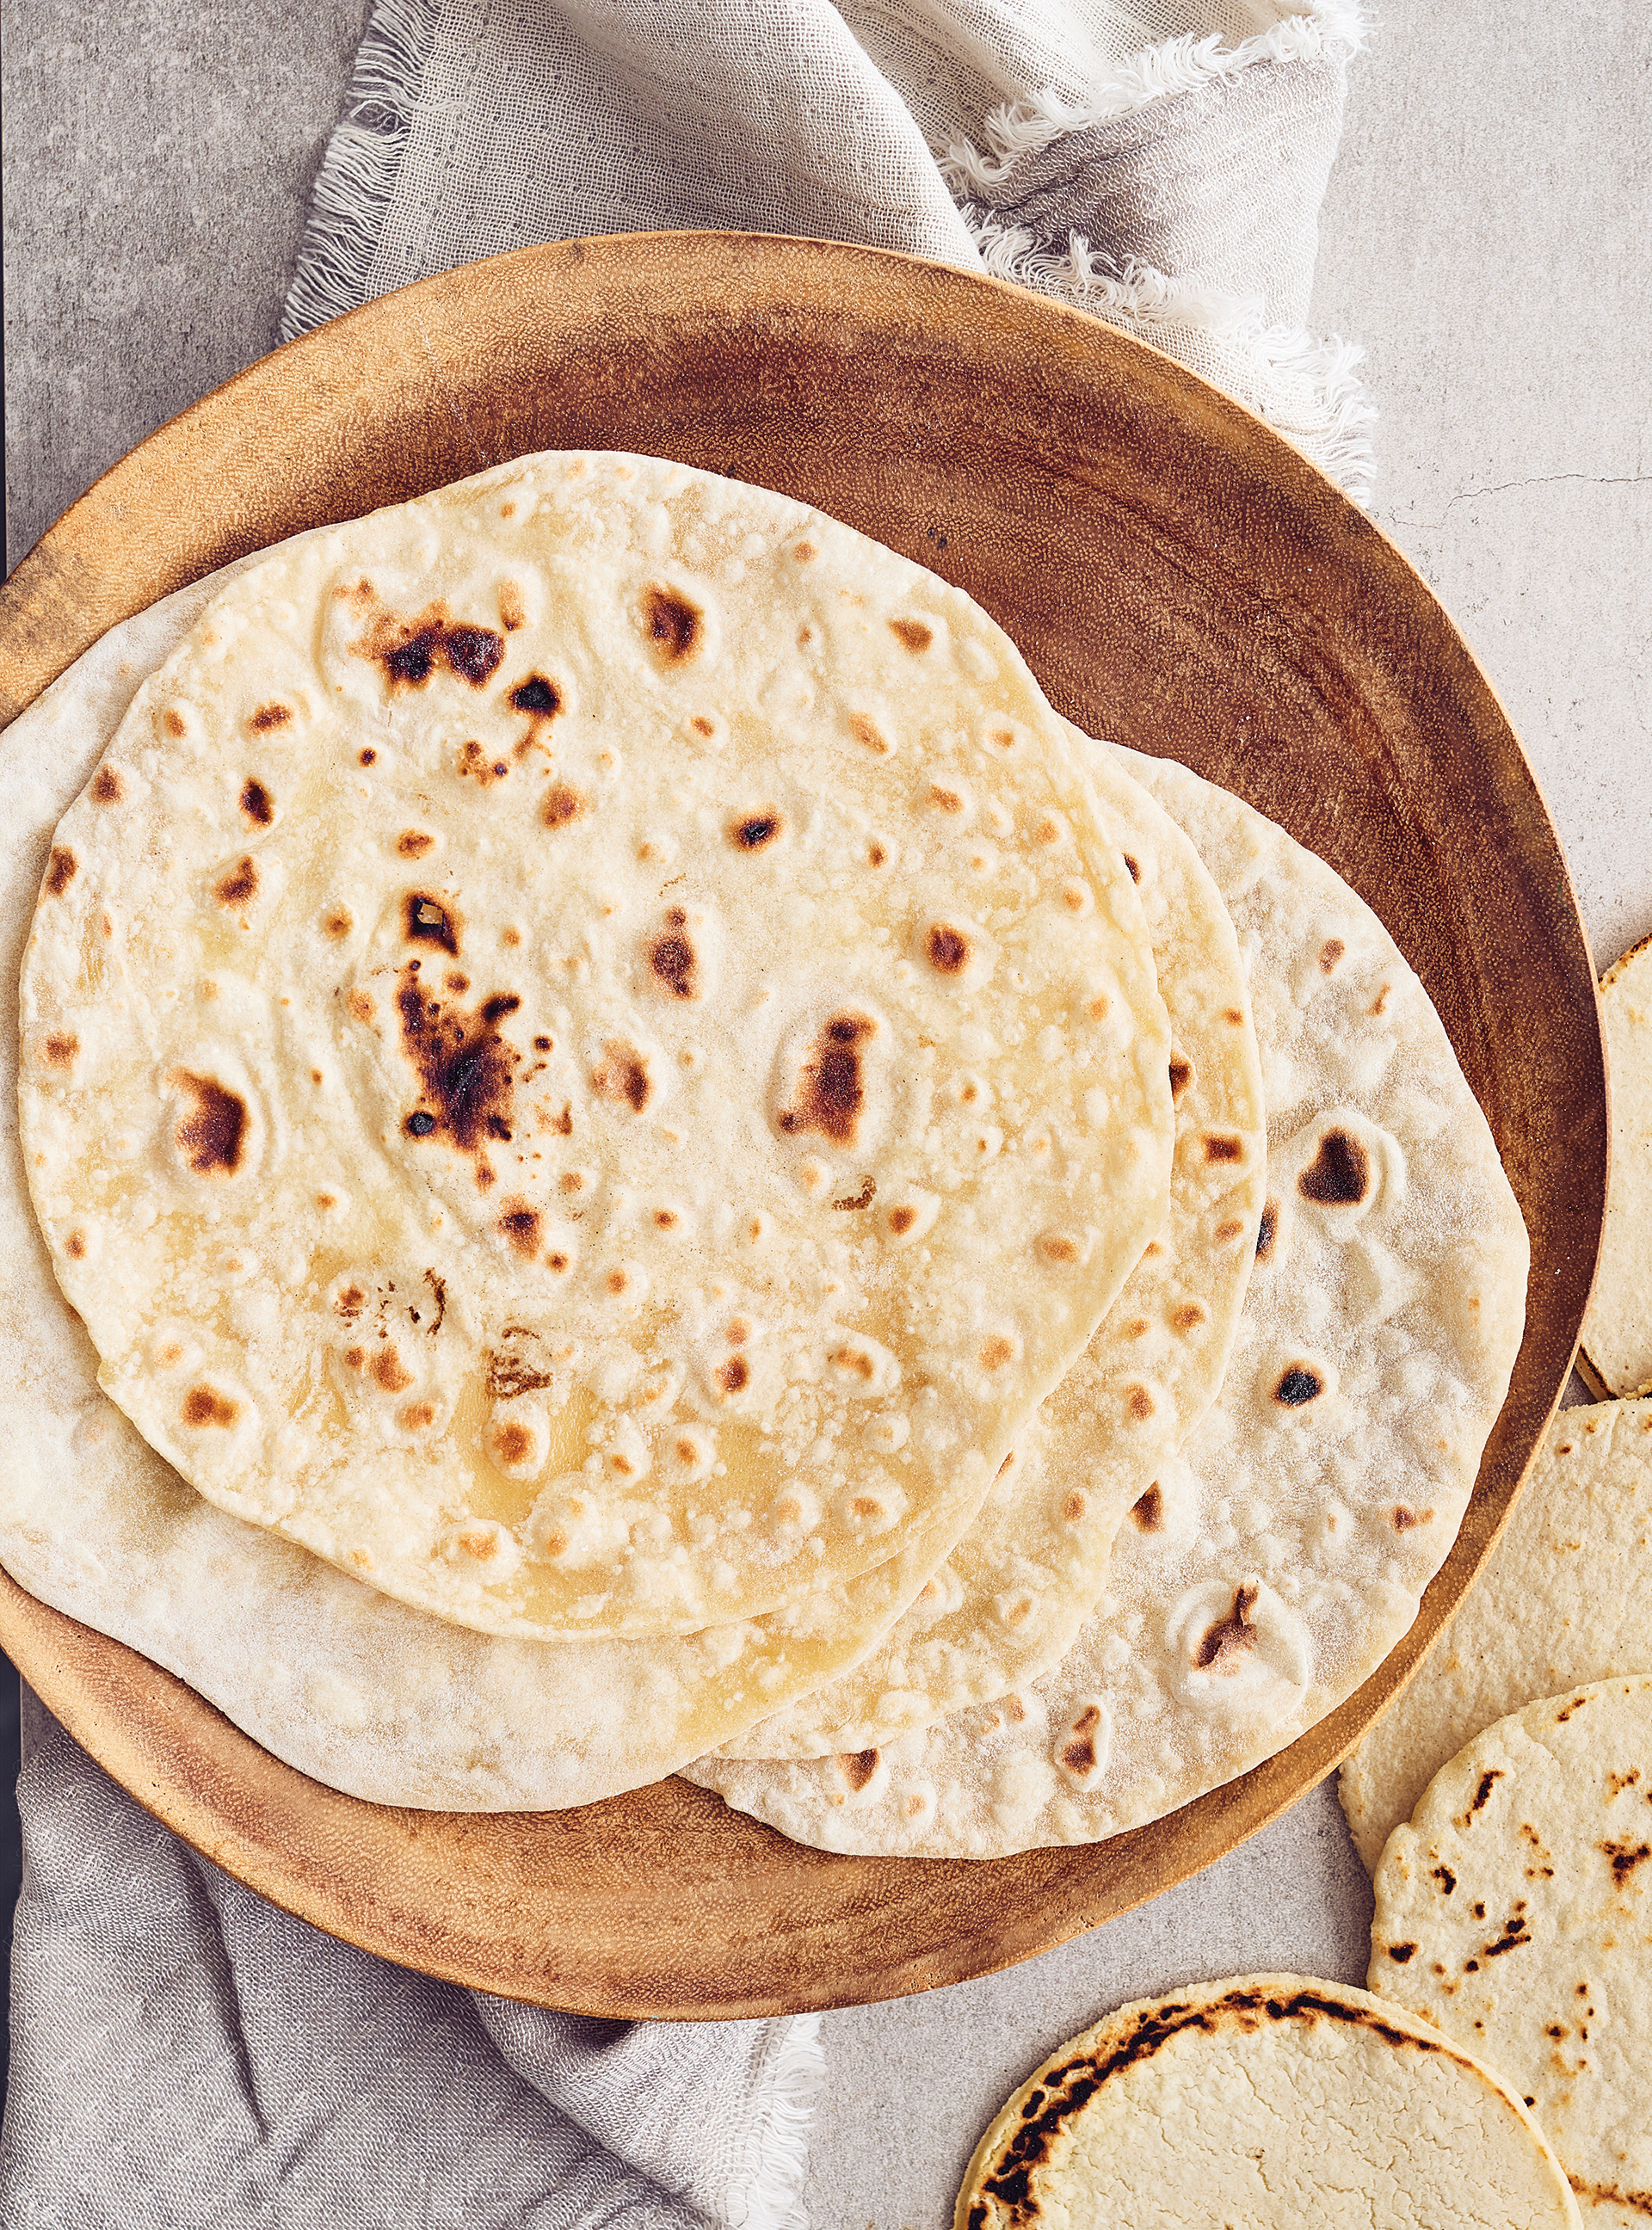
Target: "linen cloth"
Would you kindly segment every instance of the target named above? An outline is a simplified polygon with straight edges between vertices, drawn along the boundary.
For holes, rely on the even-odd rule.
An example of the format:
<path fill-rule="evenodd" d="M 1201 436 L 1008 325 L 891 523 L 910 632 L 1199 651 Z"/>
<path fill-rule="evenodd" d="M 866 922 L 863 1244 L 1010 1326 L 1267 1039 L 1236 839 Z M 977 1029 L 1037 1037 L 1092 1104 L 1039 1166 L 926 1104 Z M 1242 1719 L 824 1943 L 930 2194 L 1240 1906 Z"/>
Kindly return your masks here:
<path fill-rule="evenodd" d="M 1345 0 L 384 0 L 370 16 L 344 119 L 328 146 L 286 310 L 283 338 L 429 273 L 533 242 L 624 230 L 720 227 L 839 238 L 933 257 L 1039 288 L 1135 332 L 1229 389 L 1363 498 L 1371 410 L 1357 378 L 1358 351 L 1307 330 L 1318 216 L 1361 24 Z M 610 2024 L 543 2012 L 418 1977 L 332 1941 L 245 1891 L 146 1816 L 28 1698 L 22 1782 L 26 1873 L 14 1937 L 14 2053 L 0 2162 L 0 2220 L 9 2230 L 441 2225 L 540 2230 L 767 2230 L 797 2223 L 809 2105 L 821 2073 L 818 2019 L 732 2024 Z"/>

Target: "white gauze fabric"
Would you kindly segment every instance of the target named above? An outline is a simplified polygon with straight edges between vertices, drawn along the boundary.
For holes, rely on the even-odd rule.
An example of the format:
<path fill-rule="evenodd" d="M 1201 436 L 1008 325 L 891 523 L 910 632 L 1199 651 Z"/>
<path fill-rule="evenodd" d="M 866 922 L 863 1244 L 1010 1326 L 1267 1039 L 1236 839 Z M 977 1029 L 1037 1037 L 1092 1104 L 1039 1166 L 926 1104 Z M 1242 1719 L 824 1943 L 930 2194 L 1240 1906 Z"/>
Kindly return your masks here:
<path fill-rule="evenodd" d="M 1359 351 L 1307 328 L 1319 209 L 1340 132 L 1347 65 L 1363 36 L 1357 0 L 711 0 L 686 10 L 661 0 L 378 0 L 360 52 L 345 118 L 328 148 L 284 319 L 283 338 L 417 279 L 487 255 L 558 238 L 679 229 L 732 229 L 854 241 L 985 270 L 1077 305 L 1180 358 L 1268 419 L 1363 501 L 1369 487 L 1371 408 L 1356 374 Z"/>

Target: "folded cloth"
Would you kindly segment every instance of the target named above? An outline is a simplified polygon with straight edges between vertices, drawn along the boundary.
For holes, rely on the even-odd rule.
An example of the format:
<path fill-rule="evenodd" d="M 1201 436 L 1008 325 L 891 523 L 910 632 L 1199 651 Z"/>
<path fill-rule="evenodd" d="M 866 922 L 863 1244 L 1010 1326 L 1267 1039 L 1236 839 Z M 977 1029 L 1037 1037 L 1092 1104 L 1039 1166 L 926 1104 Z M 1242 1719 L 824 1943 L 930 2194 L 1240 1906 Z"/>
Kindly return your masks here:
<path fill-rule="evenodd" d="M 551 2013 L 423 1977 L 333 1940 L 242 1887 L 143 1812 L 25 1692 L 22 1781 L 25 1875 L 14 1937 L 14 2046 L 0 2164 L 0 2221 L 11 2230 L 402 2230 L 463 2224 L 466 2230 L 770 2230 L 797 2223 L 808 2112 L 820 2076 L 819 2018 L 724 2023 L 624 2023 Z"/>
<path fill-rule="evenodd" d="M 534 242 L 637 229 L 735 228 L 858 241 L 988 271 L 1074 303 L 1178 356 L 1270 420 L 1358 496 L 1365 489 L 1371 409 L 1354 375 L 1358 352 L 1306 328 L 1318 216 L 1360 24 L 1348 0 L 378 0 L 319 177 L 286 312 L 283 338 L 429 274 Z M 330 1940 L 242 1889 L 140 1812 L 29 1698 L 22 1783 L 26 1873 L 14 1945 L 14 2057 L 0 2162 L 0 2223 L 84 2230 L 332 2225 L 736 2226 L 755 2230 L 796 2222 L 810 2100 L 821 2072 L 818 2021 L 629 2026 L 545 2013 L 421 1978 Z"/>
<path fill-rule="evenodd" d="M 1269 420 L 1362 500 L 1369 488 L 1371 407 L 1357 378 L 1358 350 L 1307 329 L 1319 210 L 1340 132 L 1347 65 L 1362 36 L 1355 0 L 378 0 L 359 54 L 345 120 L 328 147 L 283 323 L 284 339 L 389 290 L 492 253 L 571 236 L 704 226 L 861 241 L 985 270 L 1067 300 L 1178 356 Z"/>

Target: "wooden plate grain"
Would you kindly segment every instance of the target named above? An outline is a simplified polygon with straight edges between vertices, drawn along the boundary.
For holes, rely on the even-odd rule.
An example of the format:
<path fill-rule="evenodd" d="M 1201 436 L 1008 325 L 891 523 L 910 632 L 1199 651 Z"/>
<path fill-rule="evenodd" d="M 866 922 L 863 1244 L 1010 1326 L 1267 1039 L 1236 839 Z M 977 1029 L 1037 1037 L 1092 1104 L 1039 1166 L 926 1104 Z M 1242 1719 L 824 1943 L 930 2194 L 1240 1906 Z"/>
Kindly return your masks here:
<path fill-rule="evenodd" d="M 23 561 L 0 596 L 0 716 L 8 719 L 109 625 L 242 552 L 545 447 L 623 448 L 658 453 L 791 493 L 961 583 L 1011 632 L 1056 706 L 1088 730 L 1184 762 L 1246 797 L 1334 866 L 1378 912 L 1430 991 L 1495 1134 L 1533 1242 L 1526 1336 L 1462 1535 L 1406 1640 L 1343 1708 L 1275 1759 L 1159 1822 L 1100 1846 L 976 1864 L 834 1858 L 795 1846 L 677 1780 L 565 1814 L 474 1816 L 378 1808 L 326 1790 L 276 1762 L 172 1678 L 3 1582 L 0 1638 L 53 1711 L 137 1798 L 242 1880 L 326 1930 L 413 1967 L 509 1995 L 603 2015 L 739 2016 L 863 2001 L 963 1979 L 1024 1958 L 1125 1910 L 1217 1859 L 1324 1776 L 1399 1688 L 1491 1545 L 1565 1377 L 1591 1284 L 1604 1209 L 1608 1123 L 1593 969 L 1562 853 L 1533 774 L 1484 676 L 1425 585 L 1370 522 L 1280 438 L 1179 366 L 1087 318 L 1014 287 L 885 253 L 766 237 L 670 234 L 526 249 L 419 284 L 277 351 L 157 434 L 97 482 Z"/>

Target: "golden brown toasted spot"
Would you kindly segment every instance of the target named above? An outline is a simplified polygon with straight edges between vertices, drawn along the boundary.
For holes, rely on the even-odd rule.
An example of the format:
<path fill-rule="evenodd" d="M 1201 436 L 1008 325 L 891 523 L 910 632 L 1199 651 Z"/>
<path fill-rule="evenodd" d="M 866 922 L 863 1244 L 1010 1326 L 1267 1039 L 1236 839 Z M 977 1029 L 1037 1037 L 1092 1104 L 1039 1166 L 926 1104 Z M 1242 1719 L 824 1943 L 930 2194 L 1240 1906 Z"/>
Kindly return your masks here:
<path fill-rule="evenodd" d="M 352 1018 L 365 1024 L 372 1021 L 376 1009 L 372 997 L 364 989 L 358 988 L 352 990 L 345 1003 Z"/>
<path fill-rule="evenodd" d="M 909 1206 L 899 1206 L 890 1211 L 887 1218 L 889 1228 L 896 1236 L 902 1236 L 913 1228 L 918 1219 L 918 1210 Z"/>
<path fill-rule="evenodd" d="M 404 936 L 409 942 L 433 944 L 453 957 L 459 957 L 459 923 L 446 904 L 428 893 L 416 891 L 404 895 Z"/>
<path fill-rule="evenodd" d="M 857 1376 L 869 1382 L 874 1375 L 875 1365 L 871 1356 L 864 1349 L 845 1346 L 834 1351 L 829 1358 L 834 1367 L 848 1375 Z"/>
<path fill-rule="evenodd" d="M 920 621 L 910 618 L 898 617 L 890 620 L 887 625 L 907 652 L 918 654 L 928 648 L 933 639 L 933 629 Z"/>
<path fill-rule="evenodd" d="M 603 1099 L 626 1103 L 636 1114 L 644 1111 L 652 1095 L 652 1085 L 646 1056 L 621 1041 L 609 1041 L 604 1046 L 602 1061 L 590 1077 L 591 1088 Z"/>
<path fill-rule="evenodd" d="M 750 1381 L 750 1368 L 744 1357 L 735 1356 L 729 1358 L 716 1373 L 716 1382 L 724 1392 L 732 1395 L 743 1390 Z"/>
<path fill-rule="evenodd" d="M 491 628 L 452 621 L 444 603 L 436 602 L 410 622 L 381 609 L 365 635 L 349 646 L 352 652 L 381 665 L 391 690 L 423 687 L 440 663 L 474 688 L 482 686 L 495 671 L 503 656 L 503 636 Z M 370 609 L 373 600 L 371 591 L 354 600 Z"/>
<path fill-rule="evenodd" d="M 1318 1372 L 1310 1365 L 1298 1363 L 1284 1370 L 1275 1387 L 1274 1398 L 1283 1407 L 1302 1407 L 1316 1399 L 1326 1390 L 1324 1382 Z"/>
<path fill-rule="evenodd" d="M 1032 834 L 1035 841 L 1045 847 L 1060 842 L 1063 832 L 1060 824 L 1053 816 L 1045 814 L 1035 826 Z"/>
<path fill-rule="evenodd" d="M 365 768 L 371 767 L 376 762 L 378 756 L 376 750 L 371 747 L 364 747 L 358 755 L 358 764 Z"/>
<path fill-rule="evenodd" d="M 545 825 L 553 829 L 563 828 L 580 817 L 588 810 L 586 801 L 566 783 L 558 782 L 547 792 L 541 815 Z"/>
<path fill-rule="evenodd" d="M 932 925 L 927 937 L 926 949 L 931 964 L 939 973 L 957 974 L 967 967 L 971 957 L 971 948 L 968 937 L 961 931 L 944 922 Z"/>
<path fill-rule="evenodd" d="M 1123 1327 L 1124 1337 L 1133 1340 L 1144 1337 L 1149 1329 L 1148 1322 L 1145 1318 L 1137 1317 L 1128 1321 Z"/>
<path fill-rule="evenodd" d="M 1145 1534 L 1163 1530 L 1165 1523 L 1163 1494 L 1158 1484 L 1153 1483 L 1132 1506 L 1131 1518 L 1137 1529 Z"/>
<path fill-rule="evenodd" d="M 649 961 L 654 975 L 675 997 L 690 1001 L 697 996 L 697 957 L 693 943 L 680 926 L 655 938 L 649 949 Z M 681 909 L 673 909 L 673 918 L 680 923 L 683 918 Z"/>
<path fill-rule="evenodd" d="M 1171 1311 L 1170 1320 L 1173 1329 L 1183 1333 L 1190 1331 L 1205 1320 L 1206 1312 L 1202 1306 L 1195 1303 L 1186 1303 Z"/>
<path fill-rule="evenodd" d="M 812 560 L 817 553 L 815 545 L 805 539 L 795 546 L 792 553 L 796 561 L 801 563 L 807 563 Z"/>
<path fill-rule="evenodd" d="M 747 815 L 729 824 L 727 834 L 729 841 L 736 848 L 748 852 L 764 848 L 784 831 L 784 818 L 774 810 L 765 810 Z"/>
<path fill-rule="evenodd" d="M 987 1336 L 978 1350 L 978 1359 L 983 1368 L 992 1370 L 1001 1368 L 1013 1358 L 1016 1350 L 1013 1340 L 1001 1334 Z"/>
<path fill-rule="evenodd" d="M 852 1791 L 858 1793 L 868 1786 L 877 1769 L 880 1754 L 876 1748 L 860 1752 L 838 1754 L 836 1763 Z"/>
<path fill-rule="evenodd" d="M 540 1218 L 537 1210 L 522 1202 L 507 1202 L 495 1227 L 515 1250 L 526 1259 L 532 1259 L 537 1251 L 540 1238 Z"/>
<path fill-rule="evenodd" d="M 965 809 L 965 802 L 961 793 L 944 784 L 935 783 L 931 785 L 928 794 L 929 802 L 940 810 L 952 814 L 961 814 Z"/>
<path fill-rule="evenodd" d="M 1125 864 L 1133 883 L 1139 885 L 1142 873 L 1139 864 L 1135 857 L 1126 853 L 1123 856 Z"/>
<path fill-rule="evenodd" d="M 49 1066 L 66 1069 L 72 1065 L 80 1050 L 79 1038 L 73 1033 L 65 1032 L 51 1034 L 44 1041 L 44 1056 Z"/>
<path fill-rule="evenodd" d="M 175 1130 L 176 1144 L 191 1171 L 204 1176 L 231 1175 L 242 1166 L 248 1118 L 246 1104 L 239 1096 L 212 1078 L 179 1069 L 171 1080 L 190 1095 L 194 1105 Z"/>
<path fill-rule="evenodd" d="M 496 1455 L 507 1465 L 519 1465 L 526 1461 L 533 1451 L 533 1436 L 527 1428 L 519 1424 L 508 1421 L 494 1431 L 494 1446 Z"/>
<path fill-rule="evenodd" d="M 1191 1082 L 1193 1073 L 1191 1064 L 1182 1056 L 1172 1056 L 1169 1065 L 1169 1074 L 1172 1101 L 1178 1100 Z"/>
<path fill-rule="evenodd" d="M 404 969 L 397 996 L 403 1050 L 420 1082 L 422 1099 L 428 1103 L 410 1114 L 403 1128 L 412 1138 L 423 1138 L 439 1133 L 465 1151 L 473 1152 L 490 1138 L 510 1144 L 513 1073 L 522 1056 L 499 1034 L 499 1023 L 521 1007 L 518 994 L 494 993 L 472 1016 L 434 1000 L 420 981 L 416 958 Z M 494 1180 L 492 1168 L 480 1161 L 476 1167 L 477 1183 L 484 1189 Z"/>
<path fill-rule="evenodd" d="M 1074 1775 L 1084 1776 L 1094 1771 L 1097 1762 L 1094 1737 L 1101 1716 L 1099 1706 L 1093 1705 L 1087 1707 L 1073 1724 L 1069 1738 L 1062 1744 L 1058 1753 L 1059 1762 Z"/>
<path fill-rule="evenodd" d="M 1081 1490 L 1073 1490 L 1066 1496 L 1063 1506 L 1063 1514 L 1069 1522 L 1076 1522 L 1082 1518 L 1087 1506 L 1086 1495 Z"/>
<path fill-rule="evenodd" d="M 120 802 L 126 794 L 122 777 L 114 768 L 104 763 L 98 770 L 90 786 L 90 796 L 95 802 L 106 805 Z"/>
<path fill-rule="evenodd" d="M 426 1399 L 408 1402 L 398 1413 L 398 1421 L 403 1428 L 411 1431 L 425 1430 L 435 1421 L 437 1412 L 435 1403 Z M 486 1537 L 487 1545 L 485 1550 L 476 1553 L 491 1556 L 496 1551 L 496 1537 L 491 1535 Z"/>
<path fill-rule="evenodd" d="M 830 1017 L 818 1037 L 799 1076 L 801 1106 L 783 1111 L 778 1118 L 778 1128 L 789 1136 L 816 1131 L 839 1144 L 854 1143 L 864 1103 L 864 1083 L 860 1047 L 862 1041 L 874 1034 L 876 1026 L 868 1016 L 848 1012 Z"/>
<path fill-rule="evenodd" d="M 181 738 L 186 732 L 186 724 L 181 713 L 175 708 L 169 708 L 163 716 L 163 725 L 166 733 L 175 738 Z"/>
<path fill-rule="evenodd" d="M 69 1233 L 65 1243 L 65 1251 L 72 1259 L 80 1260 L 85 1256 L 87 1250 L 86 1238 L 80 1231 Z"/>
<path fill-rule="evenodd" d="M 1223 1009 L 1223 1019 L 1231 1026 L 1238 1027 L 1242 1025 L 1244 1019 L 1242 1010 L 1236 1007 Z"/>
<path fill-rule="evenodd" d="M 1333 973 L 1344 956 L 1346 949 L 1343 940 L 1333 938 L 1327 940 L 1321 949 L 1319 961 L 1322 970 L 1327 975 Z"/>
<path fill-rule="evenodd" d="M 855 712 L 849 715 L 849 726 L 855 738 L 863 746 L 879 755 L 887 755 L 891 748 L 889 742 L 872 719 L 863 712 Z"/>
<path fill-rule="evenodd" d="M 347 910 L 340 906 L 333 908 L 324 918 L 322 925 L 326 933 L 336 938 L 346 936 L 353 926 L 352 918 Z"/>
<path fill-rule="evenodd" d="M 858 1192 L 833 1200 L 831 1204 L 834 1210 L 850 1211 L 864 1209 L 871 1205 L 875 1196 L 877 1189 L 874 1179 L 868 1174 L 864 1177 Z"/>
<path fill-rule="evenodd" d="M 1377 997 L 1368 1011 L 1374 1017 L 1380 1017 L 1384 1013 L 1391 991 L 1391 985 L 1384 984 L 1379 990 Z"/>
<path fill-rule="evenodd" d="M 1255 1647 L 1256 1628 L 1252 1616 L 1260 1590 L 1249 1584 L 1236 1589 L 1232 1608 L 1227 1617 L 1209 1628 L 1198 1645 L 1193 1662 L 1201 1669 L 1208 1669 L 1226 1657 Z"/>
<path fill-rule="evenodd" d="M 210 1427 L 227 1429 L 235 1423 L 240 1413 L 240 1404 L 203 1383 L 190 1389 L 184 1397 L 181 1415 L 184 1424 L 198 1428 Z"/>
<path fill-rule="evenodd" d="M 1127 1389 L 1125 1403 L 1126 1413 L 1133 1421 L 1144 1422 L 1154 1414 L 1155 1406 L 1152 1395 L 1145 1386 L 1138 1384 Z"/>
<path fill-rule="evenodd" d="M 694 731 L 703 738 L 710 738 L 717 733 L 715 722 L 703 715 L 696 715 L 690 720 L 690 725 Z"/>
<path fill-rule="evenodd" d="M 502 757 L 490 758 L 477 738 L 466 740 L 461 750 L 456 770 L 461 777 L 474 777 L 482 788 L 489 788 L 509 774 L 509 762 Z"/>
<path fill-rule="evenodd" d="M 244 906 L 257 893 L 260 880 L 255 865 L 250 856 L 244 856 L 215 886 L 215 894 L 221 904 L 229 906 Z"/>
<path fill-rule="evenodd" d="M 703 613 L 681 595 L 657 583 L 645 590 L 642 602 L 643 621 L 649 644 L 662 662 L 675 665 L 693 657 L 701 641 Z"/>
<path fill-rule="evenodd" d="M 519 587 L 514 582 L 501 583 L 499 593 L 499 608 L 501 624 L 507 632 L 517 632 L 526 622 L 526 609 Z M 501 516 L 510 515 L 502 509 Z"/>
<path fill-rule="evenodd" d="M 1057 1233 L 1045 1233 L 1036 1242 L 1038 1253 L 1047 1260 L 1055 1264 L 1069 1264 L 1077 1260 L 1081 1251 L 1078 1243 L 1069 1236 Z"/>
<path fill-rule="evenodd" d="M 399 855 L 409 858 L 421 857 L 429 851 L 435 844 L 435 837 L 425 832 L 410 828 L 403 832 L 397 841 L 397 850 Z"/>
<path fill-rule="evenodd" d="M 563 701 L 560 688 L 547 676 L 535 672 L 510 692 L 509 701 L 513 709 L 528 714 L 537 720 L 552 719 L 562 710 Z"/>
<path fill-rule="evenodd" d="M 330 1210 L 338 1204 L 336 1196 L 329 1192 L 322 1191 L 314 1196 L 317 1207 L 324 1211 Z"/>
<path fill-rule="evenodd" d="M 1243 1142 L 1237 1138 L 1208 1133 L 1204 1141 L 1204 1156 L 1208 1163 L 1215 1164 L 1237 1162 L 1243 1158 Z"/>
<path fill-rule="evenodd" d="M 286 725 L 293 718 L 290 708 L 281 703 L 270 703 L 256 708 L 249 718 L 248 725 L 254 732 L 267 732 Z"/>
<path fill-rule="evenodd" d="M 1315 1161 L 1299 1176 L 1298 1189 L 1304 1197 L 1320 1204 L 1355 1204 L 1365 1197 L 1370 1181 L 1370 1163 L 1367 1152 L 1361 1142 L 1345 1131 L 1334 1128 L 1323 1136 Z"/>
<path fill-rule="evenodd" d="M 48 893 L 55 897 L 61 896 L 78 871 L 78 862 L 72 850 L 65 847 L 55 847 L 51 852 L 44 886 Z"/>
<path fill-rule="evenodd" d="M 1271 1257 L 1275 1241 L 1281 1203 L 1270 1199 L 1265 1205 L 1259 1225 L 1255 1257 L 1258 1261 L 1266 1261 Z"/>
<path fill-rule="evenodd" d="M 248 778 L 242 790 L 239 802 L 241 809 L 249 821 L 259 826 L 268 826 L 274 816 L 274 806 L 270 792 L 261 782 L 255 778 Z"/>
<path fill-rule="evenodd" d="M 879 841 L 874 841 L 868 846 L 868 861 L 873 867 L 881 867 L 887 862 L 888 854 L 886 847 Z"/>
<path fill-rule="evenodd" d="M 413 1383 L 413 1376 L 402 1363 L 393 1343 L 382 1347 L 371 1361 L 371 1375 L 382 1390 L 391 1394 L 403 1391 Z"/>

